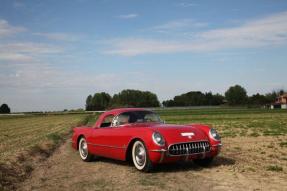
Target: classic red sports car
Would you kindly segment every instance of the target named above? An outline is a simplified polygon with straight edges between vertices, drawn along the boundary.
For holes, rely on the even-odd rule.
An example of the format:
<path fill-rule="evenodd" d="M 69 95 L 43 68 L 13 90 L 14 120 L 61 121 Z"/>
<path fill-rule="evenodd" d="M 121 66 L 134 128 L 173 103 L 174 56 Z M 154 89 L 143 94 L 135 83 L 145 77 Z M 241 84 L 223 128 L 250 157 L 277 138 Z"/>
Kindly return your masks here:
<path fill-rule="evenodd" d="M 164 124 L 158 115 L 152 111 L 138 108 L 121 108 L 102 113 L 93 127 L 80 127 L 74 128 L 74 132 L 72 138 L 72 146 L 79 151 L 80 156 L 83 161 L 91 161 L 95 155 L 120 160 L 132 160 L 134 165 L 138 170 L 145 171 L 150 171 L 157 163 L 168 163 L 183 160 L 187 161 L 192 160 L 197 163 L 203 165 L 209 164 L 215 156 L 217 156 L 221 148 L 221 140 L 216 130 L 205 125 L 194 124 L 188 125 L 180 125 Z"/>

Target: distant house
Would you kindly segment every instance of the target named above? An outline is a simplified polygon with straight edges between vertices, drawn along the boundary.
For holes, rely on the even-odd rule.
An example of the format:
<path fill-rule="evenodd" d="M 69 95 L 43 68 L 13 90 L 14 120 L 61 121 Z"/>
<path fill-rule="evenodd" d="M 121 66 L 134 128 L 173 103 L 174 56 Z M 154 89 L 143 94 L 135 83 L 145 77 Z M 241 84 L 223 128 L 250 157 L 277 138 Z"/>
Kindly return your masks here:
<path fill-rule="evenodd" d="M 275 102 L 271 105 L 271 109 L 278 109 L 276 108 L 281 109 L 287 109 L 287 93 L 285 93 L 282 95 L 277 97 Z"/>

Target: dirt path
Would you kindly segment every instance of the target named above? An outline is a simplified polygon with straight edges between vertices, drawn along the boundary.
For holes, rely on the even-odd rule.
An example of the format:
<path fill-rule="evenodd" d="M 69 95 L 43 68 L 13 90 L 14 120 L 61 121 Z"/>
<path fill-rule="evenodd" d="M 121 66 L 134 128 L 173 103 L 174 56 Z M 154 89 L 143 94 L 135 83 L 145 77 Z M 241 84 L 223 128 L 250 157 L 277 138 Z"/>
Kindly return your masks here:
<path fill-rule="evenodd" d="M 287 187 L 287 182 L 286 167 L 284 162 L 282 172 L 267 172 L 260 161 L 266 159 L 265 155 L 256 159 L 250 157 L 249 155 L 253 156 L 255 150 L 258 156 L 258 148 L 263 145 L 258 145 L 258 141 L 246 140 L 252 142 L 240 147 L 242 140 L 238 140 L 234 139 L 230 139 L 224 140 L 225 148 L 220 156 L 216 159 L 211 167 L 207 168 L 201 168 L 192 163 L 185 164 L 181 163 L 172 165 L 165 165 L 159 166 L 155 172 L 146 174 L 139 172 L 132 166 L 126 163 L 102 158 L 89 163 L 82 162 L 77 152 L 72 149 L 68 141 L 64 144 L 45 162 L 35 170 L 30 178 L 20 185 L 19 190 L 80 190 L 174 190 L 285 190 Z M 228 146 L 232 142 L 232 146 Z"/>

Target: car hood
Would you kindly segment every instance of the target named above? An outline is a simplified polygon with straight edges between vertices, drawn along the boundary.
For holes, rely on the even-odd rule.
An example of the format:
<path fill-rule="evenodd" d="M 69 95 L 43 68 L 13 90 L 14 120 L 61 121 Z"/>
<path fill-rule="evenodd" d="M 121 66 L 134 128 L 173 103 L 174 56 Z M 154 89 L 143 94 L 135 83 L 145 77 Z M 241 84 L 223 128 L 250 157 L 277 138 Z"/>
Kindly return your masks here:
<path fill-rule="evenodd" d="M 159 132 L 164 138 L 168 144 L 171 144 L 181 142 L 188 142 L 204 140 L 209 140 L 208 136 L 207 135 L 201 128 L 197 126 L 188 125 L 184 125 L 164 124 L 157 124 L 153 123 L 155 124 L 150 124 L 140 125 L 143 127 L 149 128 L 156 132 Z"/>

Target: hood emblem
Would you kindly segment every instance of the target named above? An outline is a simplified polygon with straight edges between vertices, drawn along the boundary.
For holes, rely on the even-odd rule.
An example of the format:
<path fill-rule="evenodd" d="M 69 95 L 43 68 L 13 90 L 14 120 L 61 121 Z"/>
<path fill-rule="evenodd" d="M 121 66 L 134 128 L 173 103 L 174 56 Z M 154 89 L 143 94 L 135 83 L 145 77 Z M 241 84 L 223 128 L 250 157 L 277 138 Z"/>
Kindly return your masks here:
<path fill-rule="evenodd" d="M 196 135 L 192 132 L 184 132 L 186 133 L 181 133 L 182 136 L 185 136 L 189 138 L 190 140 L 192 137 L 192 136 Z"/>

